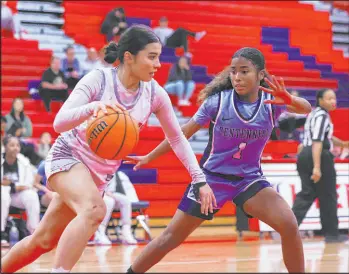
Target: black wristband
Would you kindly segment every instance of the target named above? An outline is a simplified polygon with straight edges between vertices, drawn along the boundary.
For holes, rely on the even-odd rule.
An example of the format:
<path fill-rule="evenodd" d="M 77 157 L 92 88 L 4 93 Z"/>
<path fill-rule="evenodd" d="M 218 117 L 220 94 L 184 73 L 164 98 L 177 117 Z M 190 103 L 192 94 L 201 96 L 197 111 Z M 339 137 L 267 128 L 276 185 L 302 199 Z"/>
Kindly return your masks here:
<path fill-rule="evenodd" d="M 10 194 L 11 192 L 11 194 L 16 193 L 16 188 L 14 183 L 12 182 L 11 182 L 10 186 L 11 188 Z"/>
<path fill-rule="evenodd" d="M 195 199 L 198 201 L 200 197 L 199 195 L 199 191 L 201 187 L 207 184 L 207 182 L 201 182 L 193 184 L 193 192 L 195 196 Z"/>

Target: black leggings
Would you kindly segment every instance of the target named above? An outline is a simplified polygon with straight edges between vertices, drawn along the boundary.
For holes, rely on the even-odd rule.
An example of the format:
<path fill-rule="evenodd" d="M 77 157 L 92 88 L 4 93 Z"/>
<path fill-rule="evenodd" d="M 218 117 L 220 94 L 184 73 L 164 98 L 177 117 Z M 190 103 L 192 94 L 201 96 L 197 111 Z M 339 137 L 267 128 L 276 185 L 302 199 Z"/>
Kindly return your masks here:
<path fill-rule="evenodd" d="M 41 89 L 40 88 L 39 93 L 44 103 L 45 108 L 47 112 L 51 111 L 50 104 L 52 99 L 60 100 L 61 101 L 65 102 L 67 99 L 69 95 L 68 92 L 68 90 L 55 90 L 45 89 Z"/>
<path fill-rule="evenodd" d="M 166 46 L 171 48 L 182 47 L 183 47 L 185 52 L 188 52 L 188 44 L 187 37 L 188 35 L 194 37 L 195 37 L 196 33 L 195 32 L 191 32 L 187 30 L 182 28 L 177 28 L 172 35 L 167 38 L 166 42 Z"/>

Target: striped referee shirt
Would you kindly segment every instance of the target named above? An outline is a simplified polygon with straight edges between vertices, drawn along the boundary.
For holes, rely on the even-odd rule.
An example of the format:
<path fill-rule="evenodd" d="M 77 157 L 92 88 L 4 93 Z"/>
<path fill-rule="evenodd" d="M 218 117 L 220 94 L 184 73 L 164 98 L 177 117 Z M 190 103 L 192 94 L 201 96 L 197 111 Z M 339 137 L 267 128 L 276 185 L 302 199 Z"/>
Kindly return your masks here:
<path fill-rule="evenodd" d="M 304 135 L 303 146 L 305 147 L 312 146 L 313 141 L 323 142 L 323 149 L 331 150 L 333 145 L 332 142 L 333 128 L 333 124 L 330 117 L 329 113 L 321 107 L 316 107 L 308 116 L 305 123 L 304 128 Z"/>

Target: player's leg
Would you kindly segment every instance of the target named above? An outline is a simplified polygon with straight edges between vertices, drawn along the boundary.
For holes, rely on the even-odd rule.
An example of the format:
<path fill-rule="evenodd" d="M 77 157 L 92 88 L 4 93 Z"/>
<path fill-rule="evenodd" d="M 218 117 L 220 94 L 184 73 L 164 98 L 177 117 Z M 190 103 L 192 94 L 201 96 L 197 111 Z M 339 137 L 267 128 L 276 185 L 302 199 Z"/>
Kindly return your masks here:
<path fill-rule="evenodd" d="M 51 250 L 56 246 L 63 231 L 69 222 L 75 217 L 75 213 L 63 202 L 59 195 L 55 193 L 51 203 L 47 209 L 45 214 L 33 234 L 25 238 L 12 247 L 8 253 L 1 259 L 2 273 L 10 273 L 15 272 L 34 261 L 36 259 L 43 254 Z"/>
<path fill-rule="evenodd" d="M 53 267 L 57 270 L 64 271 L 62 270 L 70 271 L 73 267 L 80 257 L 91 236 L 93 235 L 104 218 L 106 214 L 106 206 L 94 181 L 87 167 L 79 162 L 71 167 L 69 171 L 65 172 L 61 172 L 54 175 L 49 179 L 49 185 L 55 192 L 59 193 L 62 199 L 77 215 L 67 226 L 62 234 L 57 246 Z"/>
<path fill-rule="evenodd" d="M 205 220 L 211 220 L 218 209 L 214 209 L 214 213 L 209 213 L 208 216 L 201 213 L 201 204 L 195 201 L 194 195 L 191 186 L 189 185 L 186 190 L 175 214 L 171 221 L 162 234 L 150 242 L 136 259 L 130 268 L 128 272 L 143 273 L 157 263 L 169 252 L 177 247 Z M 215 191 L 215 187 L 214 184 L 210 184 L 215 194 L 218 206 L 221 207 L 227 199 L 227 197 L 218 197 L 218 191 Z"/>
<path fill-rule="evenodd" d="M 159 237 L 157 237 L 153 240 L 146 246 L 142 252 L 136 259 L 130 268 L 133 272 L 138 273 L 143 273 L 148 270 L 157 263 L 168 253 L 180 245 L 204 220 L 200 218 L 192 216 L 180 210 L 177 210 L 174 216 L 169 224 Z"/>
<path fill-rule="evenodd" d="M 271 187 L 266 187 L 266 181 L 261 181 L 250 186 L 248 190 L 242 194 L 240 194 L 240 199 L 237 204 L 243 205 L 243 210 L 248 214 L 259 219 L 267 224 L 277 231 L 281 235 L 283 256 L 286 267 L 289 272 L 305 272 L 304 261 L 304 256 L 302 243 L 298 228 L 297 220 L 290 207 L 284 199 Z"/>

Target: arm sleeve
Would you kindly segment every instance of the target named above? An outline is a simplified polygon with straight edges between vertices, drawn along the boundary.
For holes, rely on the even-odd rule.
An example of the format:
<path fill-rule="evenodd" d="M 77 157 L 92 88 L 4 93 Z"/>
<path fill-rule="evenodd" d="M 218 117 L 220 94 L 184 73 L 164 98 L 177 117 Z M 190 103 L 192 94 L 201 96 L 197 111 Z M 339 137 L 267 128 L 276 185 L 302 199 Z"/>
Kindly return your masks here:
<path fill-rule="evenodd" d="M 214 120 L 216 115 L 218 111 L 219 101 L 219 96 L 220 95 L 216 94 L 207 98 L 200 107 L 193 117 L 194 122 L 202 126 L 204 126 L 210 122 L 210 121 Z"/>
<path fill-rule="evenodd" d="M 324 114 L 316 117 L 315 120 L 314 126 L 312 130 L 313 134 L 312 135 L 312 140 L 315 141 L 324 141 L 326 128 L 327 128 L 329 121 L 328 117 Z"/>
<path fill-rule="evenodd" d="M 165 134 L 166 138 L 173 150 L 176 155 L 180 160 L 188 171 L 192 179 L 192 183 L 206 182 L 205 176 L 200 168 L 195 155 L 188 141 L 184 135 L 181 129 L 172 107 L 171 102 L 167 94 L 163 88 L 157 85 L 157 93 L 154 102 L 155 105 L 154 112 L 159 120 Z"/>
<path fill-rule="evenodd" d="M 82 78 L 78 83 L 74 89 L 57 114 L 55 118 L 53 126 L 56 132 L 61 133 L 69 130 L 79 125 L 92 115 L 95 107 L 98 103 L 98 101 L 93 101 L 97 94 L 101 92 L 102 78 L 102 72 L 97 70 L 93 70 Z"/>

